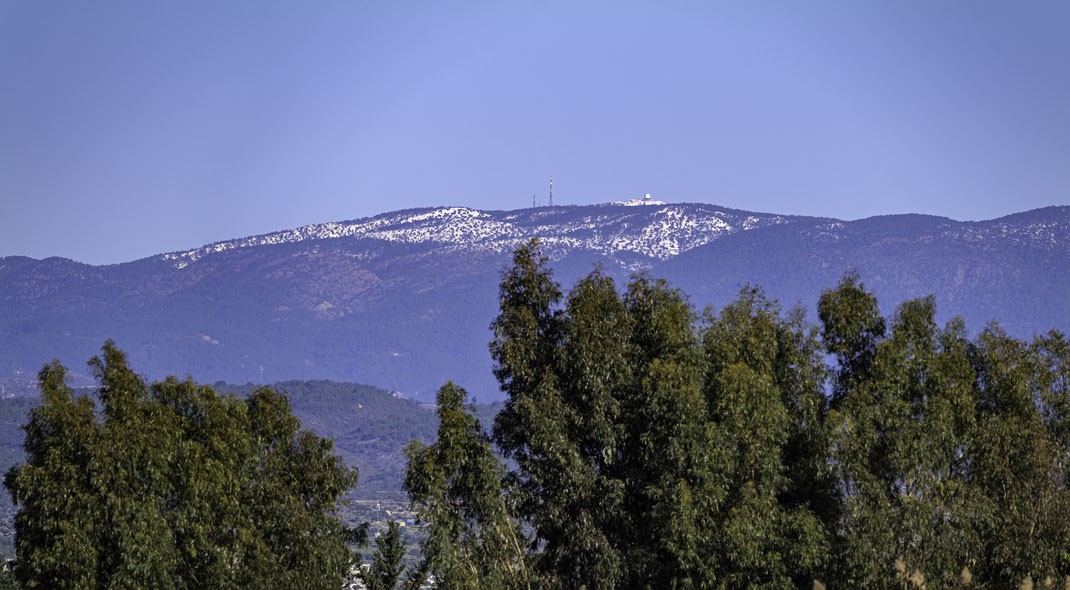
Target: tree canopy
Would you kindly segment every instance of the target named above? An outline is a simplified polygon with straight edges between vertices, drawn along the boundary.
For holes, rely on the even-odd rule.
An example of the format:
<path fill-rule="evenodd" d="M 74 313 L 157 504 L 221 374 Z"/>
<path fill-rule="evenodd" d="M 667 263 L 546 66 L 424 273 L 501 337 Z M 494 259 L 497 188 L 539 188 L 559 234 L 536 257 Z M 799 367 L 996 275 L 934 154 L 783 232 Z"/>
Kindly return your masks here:
<path fill-rule="evenodd" d="M 799 588 L 822 582 L 837 587 L 1015 587 L 1025 579 L 1057 580 L 1070 574 L 1070 347 L 1058 332 L 1027 342 L 1009 337 L 993 323 L 972 339 L 959 318 L 938 327 L 932 297 L 904 302 L 888 319 L 881 315 L 876 300 L 853 272 L 821 296 L 816 325 L 798 307 L 786 311 L 749 285 L 723 309 L 694 313 L 686 296 L 663 282 L 640 274 L 621 290 L 597 268 L 565 294 L 555 282 L 536 241 L 519 249 L 503 274 L 491 353 L 506 402 L 493 427 L 493 440 L 508 462 L 500 463 L 452 383 L 439 392 L 440 441 L 410 450 L 409 493 L 429 528 L 428 550 L 445 573 L 441 588 L 512 587 L 523 571 L 524 588 Z M 519 552 L 486 533 L 492 526 L 527 544 Z"/>
<path fill-rule="evenodd" d="M 285 397 L 266 387 L 244 399 L 217 395 L 213 388 L 171 378 L 149 386 L 128 367 L 123 354 L 110 340 L 89 364 L 100 385 L 93 395 L 75 394 L 65 383 L 66 370 L 56 361 L 40 371 L 41 404 L 31 411 L 25 437 L 26 462 L 10 469 L 4 482 L 19 507 L 16 517 L 16 577 L 25 588 L 339 588 L 353 563 L 345 543 L 359 540 L 358 532 L 345 528 L 334 514 L 340 496 L 356 484 L 357 473 L 347 468 L 332 451 L 332 443 L 301 429 Z"/>
<path fill-rule="evenodd" d="M 549 584 L 565 588 L 740 587 L 756 583 L 788 588 L 822 573 L 829 559 L 828 540 L 835 515 L 820 493 L 832 490 L 820 441 L 824 418 L 823 377 L 816 334 L 796 311 L 786 317 L 756 289 L 745 290 L 738 302 L 707 318 L 703 330 L 685 295 L 654 279 L 638 275 L 622 293 L 597 269 L 562 297 L 534 243 L 517 251 L 513 266 L 504 272 L 492 351 L 502 387 L 509 397 L 494 426 L 495 440 L 517 467 L 504 480 L 506 494 L 517 497 L 517 516 L 532 525 L 534 535 L 527 558 Z"/>
<path fill-rule="evenodd" d="M 448 382 L 437 394 L 437 409 L 440 420 L 437 442 L 426 446 L 416 441 L 406 448 L 408 467 L 405 484 L 418 520 L 427 527 L 427 537 L 422 541 L 423 561 L 417 568 L 418 576 L 430 575 L 438 587 L 476 590 L 484 588 L 534 588 L 532 575 L 526 566 L 524 550 L 527 541 L 510 506 L 511 500 L 502 493 L 501 484 L 505 471 L 476 419 L 465 405 L 467 392 Z"/>

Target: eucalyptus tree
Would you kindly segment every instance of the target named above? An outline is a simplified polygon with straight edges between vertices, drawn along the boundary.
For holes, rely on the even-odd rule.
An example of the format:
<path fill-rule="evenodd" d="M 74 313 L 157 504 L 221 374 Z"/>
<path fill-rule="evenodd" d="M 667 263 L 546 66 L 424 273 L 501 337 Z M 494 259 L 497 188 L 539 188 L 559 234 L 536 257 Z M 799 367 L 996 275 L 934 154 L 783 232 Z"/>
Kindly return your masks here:
<path fill-rule="evenodd" d="M 1009 336 L 993 324 L 971 340 L 961 319 L 953 319 L 940 329 L 935 322 L 935 303 L 932 297 L 903 302 L 887 323 L 881 318 L 875 298 L 850 274 L 836 288 L 823 294 L 819 304 L 825 348 L 837 360 L 828 425 L 831 463 L 839 482 L 841 508 L 835 581 L 851 586 L 891 587 L 911 576 L 931 586 L 950 587 L 962 583 L 964 570 L 975 584 L 1014 588 L 1028 577 L 1041 580 L 1070 575 L 1070 498 L 1067 487 L 1067 466 L 1070 459 L 1070 402 L 1066 390 L 1067 356 L 1064 338 L 1056 333 L 1036 339 L 1032 345 Z"/>
<path fill-rule="evenodd" d="M 149 386 L 127 366 L 124 354 L 109 341 L 89 364 L 100 385 L 93 395 L 76 394 L 65 384 L 66 370 L 56 361 L 40 371 L 41 403 L 30 414 L 25 438 L 26 462 L 11 469 L 4 480 L 17 505 L 15 575 L 24 587 L 71 588 L 317 588 L 341 586 L 354 559 L 345 544 L 359 539 L 338 520 L 335 510 L 340 497 L 356 483 L 356 471 L 347 469 L 333 452 L 332 443 L 301 429 L 285 397 L 265 387 L 246 400 L 218 396 L 211 388 L 172 378 Z"/>
<path fill-rule="evenodd" d="M 786 319 L 756 292 L 746 292 L 702 333 L 687 297 L 664 282 L 639 274 L 621 294 L 598 267 L 563 296 L 535 242 L 517 250 L 512 267 L 504 270 L 491 350 L 507 404 L 495 423 L 495 441 L 517 468 L 504 478 L 508 492 L 518 499 L 518 516 L 530 525 L 534 537 L 527 553 L 546 584 L 572 588 L 741 587 L 755 579 L 771 587 L 789 587 L 825 568 L 827 525 L 833 511 L 827 498 L 830 484 L 821 429 L 824 420 L 823 367 L 815 330 L 797 312 Z"/>
<path fill-rule="evenodd" d="M 982 499 L 979 526 L 982 539 L 979 578 L 995 585 L 1014 584 L 1028 576 L 1041 580 L 1050 576 L 1070 576 L 1070 491 L 1066 477 L 1068 460 L 1067 431 L 1070 426 L 1066 381 L 1068 359 L 1063 336 L 1055 334 L 1040 338 L 1031 345 L 1008 336 L 996 326 L 989 326 L 977 339 L 972 360 L 978 375 L 979 398 L 977 415 L 979 434 L 969 456 L 973 467 L 974 484 Z"/>
<path fill-rule="evenodd" d="M 543 583 L 550 586 L 598 588 L 639 587 L 672 578 L 683 579 L 674 553 L 684 551 L 687 543 L 670 537 L 684 530 L 657 518 L 676 504 L 656 486 L 677 480 L 686 461 L 685 457 L 666 458 L 654 432 L 662 425 L 664 437 L 676 436 L 664 420 L 681 418 L 678 405 L 670 408 L 659 403 L 676 404 L 675 385 L 688 380 L 698 400 L 698 355 L 691 311 L 678 293 L 639 278 L 623 298 L 613 281 L 597 268 L 563 297 L 534 241 L 516 251 L 513 265 L 502 274 L 499 316 L 493 324 L 495 338 L 491 345 L 497 376 L 508 398 L 495 423 L 495 439 L 506 456 L 516 462 L 516 470 L 505 479 L 510 492 L 518 499 L 518 516 L 531 525 L 534 537 L 529 553 Z M 682 453 L 697 441 L 676 442 L 676 449 Z"/>
<path fill-rule="evenodd" d="M 826 350 L 837 359 L 828 425 L 832 463 L 839 480 L 842 508 L 839 583 L 871 587 L 891 587 L 895 584 L 897 559 L 908 574 L 917 572 L 932 584 L 948 585 L 958 578 L 963 568 L 976 562 L 979 550 L 975 519 L 978 507 L 967 454 L 976 434 L 974 372 L 969 359 L 970 344 L 960 319 L 938 329 L 932 297 L 904 302 L 891 319 L 890 333 L 874 298 L 853 274 L 847 274 L 836 289 L 824 292 L 818 304 Z"/>
<path fill-rule="evenodd" d="M 826 500 L 833 487 L 828 471 L 824 441 L 825 401 L 823 390 L 825 374 L 815 330 L 805 323 L 801 310 L 794 310 L 784 318 L 777 303 L 767 300 L 759 289 L 743 288 L 739 298 L 715 315 L 710 311 L 703 343 L 706 364 L 703 390 L 708 405 L 714 482 L 710 499 L 716 516 L 711 531 L 711 563 L 722 588 L 758 587 L 783 588 L 801 587 L 824 575 L 830 559 L 829 542 L 834 529 L 835 508 Z"/>
<path fill-rule="evenodd" d="M 500 290 L 500 314 L 493 323 L 494 339 L 489 347 L 496 364 L 495 374 L 508 397 L 504 408 L 495 419 L 494 437 L 505 456 L 515 461 L 517 468 L 507 482 L 518 501 L 518 513 L 534 530 L 538 570 L 563 587 L 612 588 L 621 574 L 620 556 L 604 526 L 614 520 L 621 495 L 619 485 L 607 476 L 602 466 L 612 461 L 617 434 L 614 414 L 620 410 L 613 396 L 613 384 L 622 378 L 623 355 L 617 348 L 623 339 L 616 324 L 627 320 L 612 282 L 600 276 L 588 277 L 568 300 L 568 311 L 577 315 L 575 324 L 559 306 L 562 295 L 535 240 L 515 251 L 513 265 L 503 272 Z"/>
<path fill-rule="evenodd" d="M 711 502 L 714 491 L 710 468 L 711 449 L 706 402 L 702 393 L 702 355 L 695 327 L 696 316 L 685 296 L 662 281 L 641 275 L 633 278 L 622 298 L 629 314 L 631 330 L 619 336 L 630 343 L 629 358 L 631 380 L 617 391 L 623 410 L 621 422 L 625 430 L 622 456 L 618 464 L 626 494 L 621 521 L 631 525 L 617 541 L 626 558 L 626 574 L 619 587 L 658 587 L 699 588 L 713 584 L 709 534 L 714 525 Z"/>
<path fill-rule="evenodd" d="M 1055 332 L 1027 344 L 991 327 L 972 340 L 960 318 L 938 327 L 933 297 L 903 302 L 889 319 L 882 316 L 876 299 L 853 272 L 819 298 L 817 326 L 798 308 L 785 312 L 758 289 L 744 288 L 737 300 L 699 321 L 684 294 L 644 275 L 635 276 L 621 293 L 599 267 L 563 295 L 534 241 L 515 252 L 513 265 L 504 271 L 491 351 L 506 403 L 494 424 L 494 439 L 514 468 L 501 474 L 498 495 L 509 500 L 506 520 L 532 533 L 522 557 L 512 554 L 506 563 L 527 565 L 528 581 L 548 588 L 795 588 L 821 580 L 847 587 L 892 588 L 912 580 L 933 587 L 954 587 L 969 579 L 995 588 L 1070 574 L 1070 344 Z"/>
<path fill-rule="evenodd" d="M 511 506 L 513 499 L 503 493 L 502 482 L 505 470 L 476 419 L 465 407 L 466 391 L 448 382 L 437 394 L 437 408 L 440 424 L 436 442 L 426 446 L 414 440 L 405 450 L 408 463 L 404 484 L 419 524 L 426 527 L 427 537 L 422 541 L 423 561 L 412 573 L 408 586 L 417 588 L 427 576 L 434 576 L 436 587 L 449 589 L 512 588 L 533 588 L 535 577 L 527 565 L 527 541 Z"/>

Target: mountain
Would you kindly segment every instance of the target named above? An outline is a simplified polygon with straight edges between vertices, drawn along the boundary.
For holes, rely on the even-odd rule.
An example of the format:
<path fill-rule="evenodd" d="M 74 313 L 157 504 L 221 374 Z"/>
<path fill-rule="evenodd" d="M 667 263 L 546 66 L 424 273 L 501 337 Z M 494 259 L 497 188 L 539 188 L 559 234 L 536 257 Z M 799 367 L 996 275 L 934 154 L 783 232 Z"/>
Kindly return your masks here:
<path fill-rule="evenodd" d="M 57 357 L 78 373 L 107 337 L 112 338 L 149 377 L 189 373 L 201 381 L 257 382 L 291 379 L 329 379 L 377 384 L 425 400 L 447 379 L 455 380 L 484 402 L 500 398 L 491 373 L 488 326 L 496 313 L 498 275 L 515 247 L 537 236 L 551 260 L 558 280 L 566 287 L 601 263 L 605 272 L 623 284 L 633 272 L 649 272 L 688 292 L 697 308 L 729 302 L 743 283 L 757 284 L 785 303 L 813 307 L 821 290 L 835 285 L 846 270 L 856 268 L 889 313 L 902 300 L 934 293 L 942 317 L 963 316 L 972 331 L 995 319 L 1014 335 L 1025 336 L 1052 328 L 1068 331 L 1070 320 L 1070 207 L 1051 207 L 976 223 L 919 215 L 884 216 L 855 221 L 746 212 L 711 205 L 633 202 L 486 212 L 457 206 L 416 209 L 232 240 L 116 265 L 92 266 L 65 259 L 0 258 L 0 385 L 22 370 L 22 377 Z"/>

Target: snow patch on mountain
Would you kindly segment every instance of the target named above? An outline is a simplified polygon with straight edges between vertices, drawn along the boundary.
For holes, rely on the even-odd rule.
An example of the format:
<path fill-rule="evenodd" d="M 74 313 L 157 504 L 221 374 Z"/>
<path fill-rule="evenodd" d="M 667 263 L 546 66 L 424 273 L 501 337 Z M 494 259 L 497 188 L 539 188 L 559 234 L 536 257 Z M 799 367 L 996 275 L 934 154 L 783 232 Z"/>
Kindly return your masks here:
<path fill-rule="evenodd" d="M 571 249 L 584 249 L 610 256 L 619 253 L 632 253 L 655 259 L 664 260 L 728 234 L 789 221 L 785 216 L 729 213 L 712 206 L 689 204 L 668 204 L 657 201 L 640 200 L 643 207 L 617 207 L 613 204 L 579 207 L 549 207 L 502 212 L 484 211 L 463 207 L 444 207 L 396 212 L 353 221 L 316 224 L 279 232 L 215 243 L 187 251 L 164 254 L 160 258 L 178 268 L 182 268 L 206 256 L 235 249 L 266 245 L 343 238 L 368 238 L 404 243 L 413 243 L 466 248 L 500 253 L 511 251 L 531 238 L 538 238 L 562 255 Z"/>

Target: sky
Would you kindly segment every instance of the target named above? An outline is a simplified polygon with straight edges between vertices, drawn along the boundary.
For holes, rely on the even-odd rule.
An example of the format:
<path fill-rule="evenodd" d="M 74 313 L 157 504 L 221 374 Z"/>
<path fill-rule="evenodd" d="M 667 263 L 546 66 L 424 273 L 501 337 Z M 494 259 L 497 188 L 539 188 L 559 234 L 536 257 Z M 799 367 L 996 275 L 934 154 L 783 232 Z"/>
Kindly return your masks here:
<path fill-rule="evenodd" d="M 303 2 L 187 0 L 174 2 L 7 0 L 0 1 L 0 256 L 65 257 L 93 264 L 107 264 L 318 222 L 350 220 L 404 208 L 447 205 L 510 210 L 545 203 L 551 174 L 556 205 L 600 203 L 651 194 L 661 201 L 711 203 L 744 210 L 855 219 L 883 214 L 922 213 L 976 221 L 1045 206 L 1070 204 L 1070 3 L 1063 0 L 809 0 L 615 2 L 342 0 Z"/>

